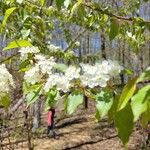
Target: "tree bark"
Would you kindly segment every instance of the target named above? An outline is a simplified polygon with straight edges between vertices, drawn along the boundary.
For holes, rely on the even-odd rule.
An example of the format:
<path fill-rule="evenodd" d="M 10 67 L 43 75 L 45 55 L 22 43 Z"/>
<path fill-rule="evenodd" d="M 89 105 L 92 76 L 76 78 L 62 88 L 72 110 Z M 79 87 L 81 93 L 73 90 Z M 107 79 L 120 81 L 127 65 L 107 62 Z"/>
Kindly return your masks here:
<path fill-rule="evenodd" d="M 102 58 L 105 59 L 106 59 L 106 52 L 105 39 L 106 41 L 103 29 L 101 35 L 100 33 L 101 40 L 101 44 Z"/>
<path fill-rule="evenodd" d="M 40 112 L 41 105 L 41 101 L 39 100 L 34 104 L 33 109 L 33 117 L 34 115 L 33 120 L 33 124 L 32 131 L 33 133 L 37 131 L 35 130 L 38 129 L 40 125 L 41 121 L 41 110 Z"/>

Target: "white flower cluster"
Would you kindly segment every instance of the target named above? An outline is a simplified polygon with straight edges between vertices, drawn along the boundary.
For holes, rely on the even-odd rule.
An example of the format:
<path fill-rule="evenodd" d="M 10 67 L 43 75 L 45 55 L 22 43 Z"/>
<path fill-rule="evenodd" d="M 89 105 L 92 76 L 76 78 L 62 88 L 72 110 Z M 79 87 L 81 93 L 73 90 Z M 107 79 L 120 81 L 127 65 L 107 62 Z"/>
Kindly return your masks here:
<path fill-rule="evenodd" d="M 25 73 L 24 78 L 26 81 L 27 82 L 31 84 L 34 84 L 40 82 L 41 80 L 42 75 L 40 73 L 40 69 L 38 65 L 36 63 L 36 65 L 27 71 Z"/>
<path fill-rule="evenodd" d="M 52 57 L 51 56 L 48 60 L 45 56 L 38 54 L 36 55 L 35 56 L 35 60 L 37 60 L 37 65 L 39 66 L 42 73 L 44 74 L 48 73 L 46 74 L 51 74 L 52 73 L 52 69 L 53 67 L 56 63 L 54 58 Z"/>
<path fill-rule="evenodd" d="M 91 88 L 93 88 L 97 86 L 104 87 L 108 86 L 107 85 L 107 81 L 109 81 L 111 77 L 117 76 L 121 71 L 123 68 L 115 61 L 108 60 L 108 61 L 105 60 L 100 63 L 96 63 L 95 65 L 84 64 L 81 64 L 81 65 L 83 72 L 83 73 L 80 78 L 81 79 L 81 83 L 85 86 L 87 86 Z"/>
<path fill-rule="evenodd" d="M 66 92 L 69 90 L 70 86 L 69 80 L 68 80 L 66 76 L 58 74 L 53 74 L 51 75 L 50 75 L 44 87 L 45 92 L 46 92 L 50 91 L 48 90 L 54 87 L 55 85 L 57 89 L 57 90 L 61 91 Z"/>
<path fill-rule="evenodd" d="M 53 51 L 57 51 L 61 48 L 52 44 L 51 44 L 48 46 L 49 50 Z"/>
<path fill-rule="evenodd" d="M 37 63 L 36 63 L 34 67 L 33 67 L 27 71 L 25 73 L 24 78 L 26 81 L 27 82 L 31 84 L 34 84 L 40 82 L 42 78 L 42 76 L 46 74 L 51 75 L 52 73 L 52 69 L 55 64 L 56 64 L 54 58 L 52 57 L 51 56 L 48 60 L 45 56 L 38 54 L 36 55 L 34 56 L 36 57 L 34 57 Z"/>
<path fill-rule="evenodd" d="M 107 81 L 109 81 L 111 77 L 113 77 L 119 74 L 123 68 L 117 63 L 119 62 L 109 60 L 107 61 L 105 60 L 100 63 L 96 63 L 95 65 L 85 64 L 80 64 L 80 67 L 78 67 L 71 65 L 64 71 L 66 72 L 57 72 L 54 66 L 58 63 L 56 63 L 54 58 L 53 57 L 47 58 L 43 55 L 37 54 L 35 57 L 36 63 L 34 67 L 29 70 L 25 72 L 25 74 L 24 78 L 28 83 L 33 84 L 40 82 L 42 78 L 42 76 L 46 75 L 48 75 L 44 77 L 48 77 L 44 86 L 44 91 L 47 92 L 52 88 L 56 86 L 57 90 L 65 92 L 69 91 L 72 86 L 73 86 L 75 79 L 78 79 L 82 85 L 83 86 L 91 88 L 97 87 L 95 86 L 106 87 L 107 85 Z"/>
<path fill-rule="evenodd" d="M 56 86 L 57 90 L 65 92 L 68 92 L 71 86 L 72 86 L 71 83 L 72 80 L 77 79 L 80 77 L 80 68 L 76 68 L 75 66 L 70 66 L 66 69 L 65 74 L 60 73 L 62 74 L 57 73 L 49 75 L 49 77 L 45 85 L 44 89 L 47 93 L 53 86 Z"/>
<path fill-rule="evenodd" d="M 26 60 L 28 58 L 28 54 L 33 54 L 31 53 L 35 54 L 40 52 L 41 51 L 37 48 L 39 47 L 29 46 L 31 47 L 27 46 L 29 47 L 24 47 L 20 48 L 19 53 L 20 51 L 21 57 L 22 60 Z"/>
<path fill-rule="evenodd" d="M 0 97 L 3 96 L 10 91 L 10 87 L 13 86 L 11 87 L 15 87 L 12 75 L 9 73 L 5 65 L 6 64 L 2 64 L 1 66 L 0 64 Z"/>

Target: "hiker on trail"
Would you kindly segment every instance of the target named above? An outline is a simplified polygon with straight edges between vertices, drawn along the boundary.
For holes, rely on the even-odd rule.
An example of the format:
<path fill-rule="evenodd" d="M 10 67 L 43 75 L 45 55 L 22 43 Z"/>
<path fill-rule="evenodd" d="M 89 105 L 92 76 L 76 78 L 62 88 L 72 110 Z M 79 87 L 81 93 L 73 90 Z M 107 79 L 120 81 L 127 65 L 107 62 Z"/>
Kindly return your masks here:
<path fill-rule="evenodd" d="M 55 112 L 55 108 L 51 107 L 53 108 L 51 108 L 48 110 L 47 119 L 47 135 L 49 136 L 52 131 L 53 138 L 56 138 L 56 134 L 54 130 L 54 118 Z"/>

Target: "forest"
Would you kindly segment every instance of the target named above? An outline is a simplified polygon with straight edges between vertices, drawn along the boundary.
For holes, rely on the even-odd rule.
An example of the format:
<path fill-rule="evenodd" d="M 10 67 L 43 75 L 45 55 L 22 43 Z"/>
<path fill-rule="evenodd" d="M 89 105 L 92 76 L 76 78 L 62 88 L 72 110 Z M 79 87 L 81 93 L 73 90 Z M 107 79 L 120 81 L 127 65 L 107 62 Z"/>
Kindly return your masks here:
<path fill-rule="evenodd" d="M 150 0 L 46 0 L 0 0 L 0 150 L 104 150 L 150 150 Z"/>

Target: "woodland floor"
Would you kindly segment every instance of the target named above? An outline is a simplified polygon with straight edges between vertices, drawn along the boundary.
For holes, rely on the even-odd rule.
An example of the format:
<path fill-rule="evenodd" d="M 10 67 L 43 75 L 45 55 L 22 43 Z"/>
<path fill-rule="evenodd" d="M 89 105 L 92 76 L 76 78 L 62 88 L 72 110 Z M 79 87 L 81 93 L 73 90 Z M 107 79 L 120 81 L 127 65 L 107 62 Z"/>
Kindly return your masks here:
<path fill-rule="evenodd" d="M 89 109 L 87 110 L 80 108 L 75 115 L 66 117 L 60 119 L 60 121 L 57 120 L 55 130 L 59 138 L 59 139 L 48 138 L 45 133 L 46 131 L 46 127 L 41 127 L 42 132 L 36 136 L 32 142 L 34 145 L 34 150 L 124 150 L 123 146 L 120 140 L 117 135 L 117 133 L 114 127 L 114 125 L 107 122 L 107 119 L 105 119 L 100 122 L 96 122 L 95 119 L 94 113 L 95 111 L 93 107 L 93 110 Z M 130 139 L 129 146 L 129 150 L 146 150 L 150 150 L 150 147 L 144 148 L 142 149 L 141 146 L 143 143 L 145 137 L 143 135 L 143 131 L 142 133 L 140 129 L 135 129 Z M 27 146 L 27 142 L 22 145 L 16 145 L 15 149 L 13 150 L 28 150 Z M 60 117 L 64 116 L 61 113 Z M 57 116 L 58 120 L 59 116 Z"/>
<path fill-rule="evenodd" d="M 94 115 L 89 113 L 90 112 L 83 111 L 85 112 L 62 120 L 57 123 L 55 131 L 57 132 L 59 139 L 55 140 L 57 139 L 49 138 L 44 136 L 37 139 L 37 138 L 33 141 L 35 150 L 124 150 L 123 145 L 122 145 L 120 140 L 117 135 L 116 131 L 113 125 L 113 124 L 108 123 L 107 120 L 103 120 L 99 123 L 95 122 L 95 120 Z M 142 150 L 141 146 L 142 145 L 143 137 L 140 130 L 136 130 L 138 131 L 134 131 L 130 139 L 129 146 L 129 150 Z M 25 150 L 27 149 L 22 147 L 21 149 L 20 149 L 19 147 L 15 150 Z M 143 150 L 150 150 L 150 146 L 149 148 L 144 148 Z"/>
<path fill-rule="evenodd" d="M 58 135 L 59 135 L 59 139 L 58 140 L 50 139 L 41 139 L 35 140 L 35 150 L 122 150 L 124 149 L 118 137 L 117 136 L 116 132 L 112 125 L 108 125 L 107 121 L 103 121 L 100 123 L 95 123 L 95 119 L 91 116 L 86 114 L 83 118 L 82 116 L 76 118 L 70 119 L 69 120 L 69 124 L 67 120 L 62 123 L 56 130 Z M 135 131 L 130 140 L 129 147 L 130 150 L 140 150 L 141 140 L 142 142 L 142 137 L 138 131 Z"/>

